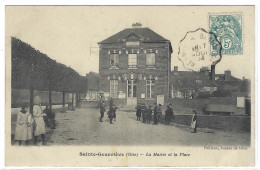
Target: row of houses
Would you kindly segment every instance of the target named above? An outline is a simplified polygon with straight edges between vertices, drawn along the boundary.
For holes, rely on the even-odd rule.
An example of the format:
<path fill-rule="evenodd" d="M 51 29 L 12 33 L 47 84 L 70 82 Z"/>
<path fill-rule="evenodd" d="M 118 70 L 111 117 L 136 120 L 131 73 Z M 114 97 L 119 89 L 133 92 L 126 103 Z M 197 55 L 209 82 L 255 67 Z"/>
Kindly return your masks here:
<path fill-rule="evenodd" d="M 241 91 L 241 84 L 243 84 L 243 80 L 233 77 L 230 70 L 225 71 L 224 74 L 215 74 L 215 66 L 208 68 L 201 68 L 200 72 L 182 71 L 178 71 L 178 67 L 176 65 L 173 71 L 171 71 L 171 55 L 173 51 L 170 41 L 148 28 L 142 28 L 140 23 L 133 24 L 133 28 L 127 28 L 117 33 L 98 43 L 99 47 L 99 75 L 94 75 L 95 79 L 93 79 L 93 73 L 87 74 L 87 79 L 91 80 L 90 84 L 88 84 L 89 90 L 86 97 L 88 101 L 97 100 L 100 96 L 109 97 L 116 99 L 120 99 L 124 101 L 126 105 L 133 106 L 137 105 L 137 103 L 151 103 L 155 102 L 163 104 L 170 98 L 197 98 L 200 93 L 207 92 L 211 94 L 219 89 L 237 91 Z"/>
<path fill-rule="evenodd" d="M 191 99 L 199 97 L 215 96 L 218 97 L 218 96 L 223 97 L 227 96 L 240 97 L 238 96 L 248 97 L 250 90 L 250 84 L 249 80 L 245 79 L 239 79 L 233 76 L 232 75 L 230 70 L 226 70 L 223 74 L 215 74 L 214 71 L 204 67 L 199 72 L 185 71 L 178 71 L 178 67 L 176 65 L 171 73 L 170 79 L 171 91 L 170 98 L 189 98 Z M 223 93 L 225 94 L 218 94 Z"/>

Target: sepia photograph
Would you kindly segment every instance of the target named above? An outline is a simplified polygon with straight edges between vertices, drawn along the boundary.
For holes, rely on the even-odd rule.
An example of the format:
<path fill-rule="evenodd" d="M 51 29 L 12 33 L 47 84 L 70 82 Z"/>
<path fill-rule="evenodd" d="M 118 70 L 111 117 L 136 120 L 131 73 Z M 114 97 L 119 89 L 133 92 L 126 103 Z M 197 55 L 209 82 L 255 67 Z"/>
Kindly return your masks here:
<path fill-rule="evenodd" d="M 26 166 L 174 166 L 254 166 L 255 132 L 255 29 L 255 6 L 6 6 L 5 26 L 6 30 L 6 127 L 6 165 L 13 166 L 21 165 Z M 29 162 L 32 158 L 39 159 L 45 157 L 46 161 Z"/>

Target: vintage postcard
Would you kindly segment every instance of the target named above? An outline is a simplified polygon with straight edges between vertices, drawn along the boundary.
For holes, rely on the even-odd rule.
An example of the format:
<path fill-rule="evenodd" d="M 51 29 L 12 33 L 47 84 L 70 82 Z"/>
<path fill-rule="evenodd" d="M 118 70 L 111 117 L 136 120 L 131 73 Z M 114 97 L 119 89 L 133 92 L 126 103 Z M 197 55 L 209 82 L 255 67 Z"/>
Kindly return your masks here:
<path fill-rule="evenodd" d="M 255 165 L 255 21 L 255 6 L 250 6 L 6 6 L 6 110 L 5 115 L 6 131 L 6 166 L 30 166 L 111 167 L 196 167 L 200 166 L 211 167 L 251 167 Z"/>

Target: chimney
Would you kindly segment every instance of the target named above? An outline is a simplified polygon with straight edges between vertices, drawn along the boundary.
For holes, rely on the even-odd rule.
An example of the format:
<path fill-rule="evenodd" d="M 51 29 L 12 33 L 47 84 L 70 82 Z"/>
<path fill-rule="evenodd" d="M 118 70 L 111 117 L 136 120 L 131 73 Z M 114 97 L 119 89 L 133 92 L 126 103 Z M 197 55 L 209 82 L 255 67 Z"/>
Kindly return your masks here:
<path fill-rule="evenodd" d="M 137 23 L 133 23 L 132 26 L 134 28 L 141 28 L 142 26 L 143 25 L 139 22 L 135 22 Z"/>
<path fill-rule="evenodd" d="M 178 66 L 174 66 L 174 72 L 178 72 Z"/>
<path fill-rule="evenodd" d="M 203 67 L 200 69 L 200 73 L 204 74 L 205 76 L 209 76 L 209 68 L 207 67 Z"/>
<path fill-rule="evenodd" d="M 231 78 L 231 71 L 230 70 L 226 70 L 224 73 L 225 79 L 227 81 L 229 81 Z"/>
<path fill-rule="evenodd" d="M 211 76 L 210 78 L 212 82 L 213 81 L 215 80 L 215 65 L 211 65 L 211 75 L 210 73 Z"/>

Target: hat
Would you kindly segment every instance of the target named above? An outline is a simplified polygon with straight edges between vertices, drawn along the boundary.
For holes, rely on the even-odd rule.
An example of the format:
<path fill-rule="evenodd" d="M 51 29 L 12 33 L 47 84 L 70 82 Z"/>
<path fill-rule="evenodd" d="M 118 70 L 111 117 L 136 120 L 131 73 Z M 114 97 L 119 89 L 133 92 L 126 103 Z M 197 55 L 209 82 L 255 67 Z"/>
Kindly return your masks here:
<path fill-rule="evenodd" d="M 39 96 L 35 96 L 34 100 L 34 104 L 39 105 L 41 104 L 41 100 Z"/>

